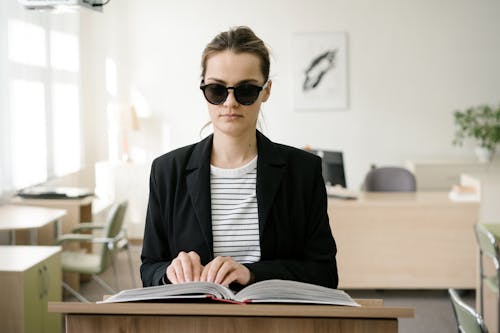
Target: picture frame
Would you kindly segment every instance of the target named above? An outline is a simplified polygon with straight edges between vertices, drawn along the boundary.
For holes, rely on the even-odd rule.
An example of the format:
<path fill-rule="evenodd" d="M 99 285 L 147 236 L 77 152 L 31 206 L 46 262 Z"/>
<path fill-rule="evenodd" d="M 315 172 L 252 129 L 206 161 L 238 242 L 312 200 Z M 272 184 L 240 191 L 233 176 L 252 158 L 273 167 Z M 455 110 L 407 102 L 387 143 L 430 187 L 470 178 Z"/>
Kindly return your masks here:
<path fill-rule="evenodd" d="M 298 110 L 308 111 L 321 110 L 335 110 L 348 109 L 347 62 L 347 37 L 345 32 L 301 32 L 294 34 L 292 43 L 293 65 L 293 86 L 294 108 Z"/>

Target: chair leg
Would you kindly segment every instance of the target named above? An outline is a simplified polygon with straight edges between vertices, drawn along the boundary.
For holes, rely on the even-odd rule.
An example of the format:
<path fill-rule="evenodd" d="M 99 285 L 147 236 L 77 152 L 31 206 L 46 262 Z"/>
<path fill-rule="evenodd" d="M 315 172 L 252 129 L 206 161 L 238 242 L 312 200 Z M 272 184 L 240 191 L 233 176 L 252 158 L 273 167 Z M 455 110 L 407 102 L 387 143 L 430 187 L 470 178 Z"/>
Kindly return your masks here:
<path fill-rule="evenodd" d="M 497 331 L 495 332 L 500 332 L 500 293 L 496 295 L 497 301 L 497 319 L 496 317 L 497 325 Z"/>
<path fill-rule="evenodd" d="M 126 247 L 128 259 L 131 276 L 132 288 L 135 288 L 136 286 L 135 276 L 133 266 L 132 258 L 130 249 L 128 244 L 127 243 Z"/>
<path fill-rule="evenodd" d="M 117 293 L 116 292 L 113 288 L 102 279 L 98 276 L 94 274 L 93 273 L 92 277 L 98 284 L 109 292 L 113 294 Z"/>
<path fill-rule="evenodd" d="M 497 332 L 499 332 L 500 333 L 500 290 L 499 286 L 500 280 L 500 263 L 498 260 L 498 258 L 494 258 L 494 263 L 496 271 L 497 295 L 496 293 L 497 305 L 497 318 L 496 316 L 497 324 Z"/>
<path fill-rule="evenodd" d="M 69 286 L 66 282 L 62 281 L 63 288 L 73 295 L 75 297 L 81 302 L 85 303 L 89 303 L 89 301 L 82 295 Z"/>
<path fill-rule="evenodd" d="M 483 257 L 481 249 L 479 252 L 479 296 L 478 294 L 479 300 L 479 314 L 484 317 L 484 303 L 483 284 L 484 274 L 483 269 L 484 271 L 483 264 Z"/>
<path fill-rule="evenodd" d="M 112 260 L 111 264 L 115 281 L 115 285 L 118 291 L 119 289 L 120 291 L 119 278 L 117 270 L 115 263 L 115 258 L 110 259 Z"/>

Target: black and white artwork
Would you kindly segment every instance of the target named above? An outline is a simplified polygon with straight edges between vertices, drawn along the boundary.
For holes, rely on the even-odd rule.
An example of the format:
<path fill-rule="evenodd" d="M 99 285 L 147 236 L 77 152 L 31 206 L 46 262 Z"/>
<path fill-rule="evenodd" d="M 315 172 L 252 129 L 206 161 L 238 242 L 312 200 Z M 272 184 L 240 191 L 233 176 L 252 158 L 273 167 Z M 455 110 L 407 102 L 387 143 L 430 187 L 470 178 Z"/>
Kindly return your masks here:
<path fill-rule="evenodd" d="M 305 110 L 330 109 L 343 109 L 347 108 L 347 81 L 346 58 L 346 34 L 342 32 L 323 32 L 319 33 L 295 33 L 293 40 L 293 69 L 294 105 L 296 109 Z"/>

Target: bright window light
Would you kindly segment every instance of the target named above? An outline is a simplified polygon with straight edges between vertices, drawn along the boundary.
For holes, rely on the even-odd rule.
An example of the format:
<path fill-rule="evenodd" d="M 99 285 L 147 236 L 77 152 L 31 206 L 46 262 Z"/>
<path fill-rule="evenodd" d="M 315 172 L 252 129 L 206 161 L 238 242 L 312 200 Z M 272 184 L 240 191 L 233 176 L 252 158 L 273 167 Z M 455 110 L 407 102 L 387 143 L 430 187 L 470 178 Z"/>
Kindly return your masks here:
<path fill-rule="evenodd" d="M 13 19 L 8 20 L 8 57 L 10 61 L 21 64 L 37 66 L 46 66 L 46 37 L 44 29 L 40 26 L 33 24 Z"/>
<path fill-rule="evenodd" d="M 138 117 L 143 118 L 148 118 L 152 116 L 152 112 L 149 104 L 147 100 L 143 94 L 136 88 L 132 86 L 131 91 L 131 97 L 132 105 L 134 105 Z"/>
<path fill-rule="evenodd" d="M 51 51 L 50 55 L 51 57 L 51 67 L 55 69 L 61 70 L 65 70 L 73 72 L 78 72 L 79 68 L 79 52 L 78 39 L 76 35 L 56 31 L 52 31 L 50 35 L 50 39 L 51 41 L 50 45 Z"/>
<path fill-rule="evenodd" d="M 105 66 L 106 74 L 106 88 L 109 94 L 113 96 L 116 96 L 117 92 L 117 68 L 116 64 L 112 59 L 108 58 L 107 57 Z"/>
<path fill-rule="evenodd" d="M 55 84 L 53 88 L 53 94 L 52 98 L 53 108 L 53 143 L 54 171 L 56 175 L 61 175 L 77 171 L 80 166 L 80 150 L 81 145 L 80 138 L 80 124 L 79 101 L 79 95 L 77 86 L 70 84 Z"/>
<path fill-rule="evenodd" d="M 123 142 L 121 141 L 123 138 L 123 133 L 121 133 L 121 129 L 123 121 L 121 116 L 122 108 L 115 103 L 110 102 L 112 103 L 108 103 L 107 109 L 108 129 L 108 160 L 120 160 L 120 152 L 123 147 Z"/>
<path fill-rule="evenodd" d="M 22 188 L 45 182 L 53 177 L 76 171 L 81 167 L 82 159 L 80 92 L 80 13 L 58 15 L 36 12 L 19 11 L 18 6 L 0 6 L 0 23 L 5 17 L 5 36 L 0 30 L 0 70 L 5 88 L 0 90 L 0 195 Z M 0 0 L 2 4 L 10 1 Z"/>
<path fill-rule="evenodd" d="M 27 186 L 45 181 L 47 177 L 47 158 L 45 100 L 45 89 L 42 82 L 19 80 L 13 80 L 10 84 L 10 99 L 12 138 L 12 174 L 13 184 L 15 188 L 22 188 Z"/>

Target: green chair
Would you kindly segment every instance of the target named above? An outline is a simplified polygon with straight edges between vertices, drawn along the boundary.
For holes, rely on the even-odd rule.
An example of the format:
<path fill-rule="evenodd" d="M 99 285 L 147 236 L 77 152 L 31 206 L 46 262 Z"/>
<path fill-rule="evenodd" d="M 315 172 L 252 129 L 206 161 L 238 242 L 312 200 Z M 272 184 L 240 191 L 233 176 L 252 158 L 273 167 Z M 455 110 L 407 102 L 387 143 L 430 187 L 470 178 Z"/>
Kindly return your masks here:
<path fill-rule="evenodd" d="M 455 289 L 448 289 L 453 309 L 457 323 L 459 333 L 488 333 L 488 331 L 481 316 L 472 308 L 466 304 L 462 301 L 457 293 Z"/>
<path fill-rule="evenodd" d="M 497 294 L 497 300 L 498 298 L 497 307 L 498 317 L 500 320 L 500 297 L 498 297 L 499 291 L 498 284 L 499 286 L 500 268 L 500 256 L 499 245 L 497 239 L 491 229 L 499 228 L 498 230 L 500 233 L 500 225 L 495 225 L 475 224 L 475 232 L 477 241 L 479 248 L 479 272 L 480 276 L 479 283 L 480 311 L 479 310 L 480 315 L 484 315 L 484 295 L 483 291 L 485 286 L 489 288 L 492 292 Z M 496 272 L 492 277 L 485 274 L 483 259 L 484 257 L 488 257 L 492 259 Z M 499 319 L 498 331 L 500 332 L 500 321 Z"/>
<path fill-rule="evenodd" d="M 135 285 L 132 261 L 127 238 L 126 231 L 123 227 L 124 218 L 127 207 L 126 201 L 112 205 L 108 213 L 104 224 L 86 223 L 82 223 L 72 230 L 72 234 L 65 234 L 58 238 L 57 243 L 59 245 L 71 242 L 87 242 L 101 244 L 100 250 L 92 253 L 88 253 L 81 251 L 63 251 L 61 258 L 61 262 L 63 271 L 80 273 L 81 274 L 89 274 L 99 284 L 110 293 L 115 293 L 117 292 L 98 276 L 105 271 L 111 266 L 113 270 L 116 287 L 119 291 L 119 280 L 115 264 L 115 259 L 118 251 L 122 249 L 127 250 L 132 282 Z M 89 302 L 85 297 L 63 282 L 63 287 L 82 302 Z M 98 235 L 80 232 L 100 230 L 102 234 Z"/>

